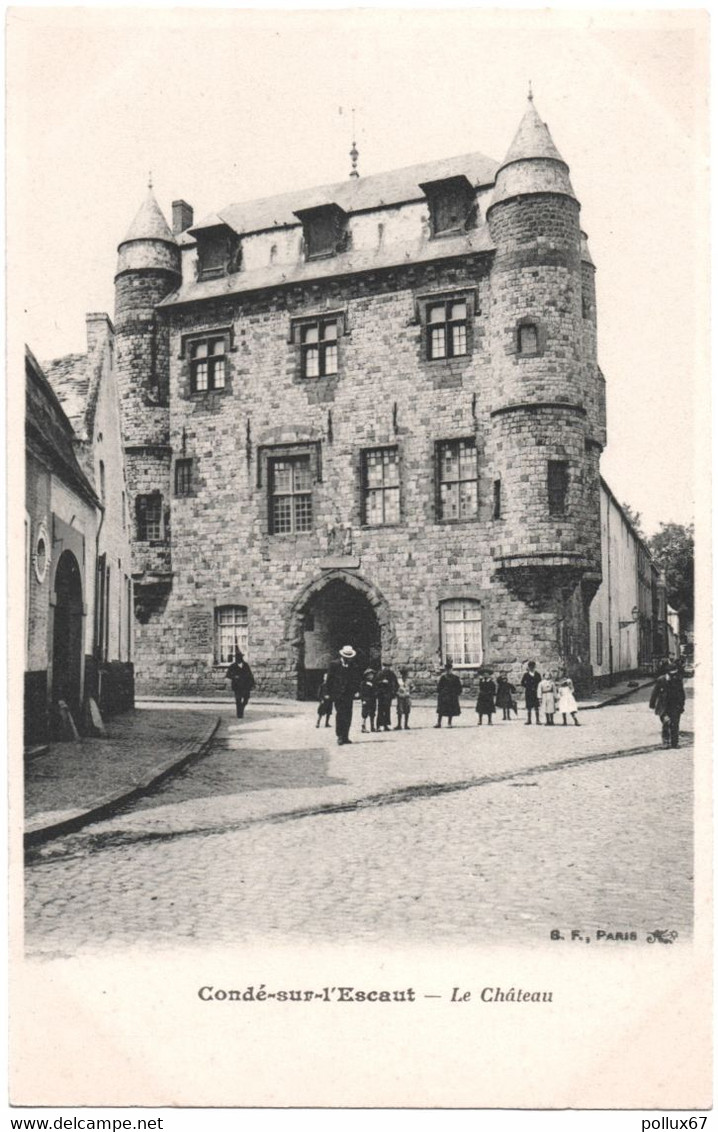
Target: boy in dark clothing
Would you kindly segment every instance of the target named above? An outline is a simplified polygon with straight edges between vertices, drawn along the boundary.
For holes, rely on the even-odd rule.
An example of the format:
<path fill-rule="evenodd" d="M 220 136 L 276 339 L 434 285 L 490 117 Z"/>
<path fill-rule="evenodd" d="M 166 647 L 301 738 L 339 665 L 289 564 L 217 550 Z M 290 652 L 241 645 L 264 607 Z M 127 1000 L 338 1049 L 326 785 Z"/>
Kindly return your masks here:
<path fill-rule="evenodd" d="M 359 693 L 362 706 L 362 733 L 367 730 L 367 721 L 369 721 L 371 733 L 375 731 L 376 702 L 375 674 L 372 669 L 366 669 L 359 689 Z"/>
<path fill-rule="evenodd" d="M 531 660 L 528 664 L 528 670 L 522 675 L 521 684 L 525 691 L 525 704 L 527 711 L 527 726 L 532 723 L 531 713 L 535 711 L 536 724 L 539 725 L 539 710 L 538 687 L 542 679 L 541 673 L 536 670 L 536 662 Z"/>
<path fill-rule="evenodd" d="M 319 728 L 322 718 L 325 718 L 325 727 L 329 727 L 333 706 L 332 698 L 327 689 L 327 678 L 325 674 L 322 680 L 319 691 L 319 700 L 316 727 Z"/>

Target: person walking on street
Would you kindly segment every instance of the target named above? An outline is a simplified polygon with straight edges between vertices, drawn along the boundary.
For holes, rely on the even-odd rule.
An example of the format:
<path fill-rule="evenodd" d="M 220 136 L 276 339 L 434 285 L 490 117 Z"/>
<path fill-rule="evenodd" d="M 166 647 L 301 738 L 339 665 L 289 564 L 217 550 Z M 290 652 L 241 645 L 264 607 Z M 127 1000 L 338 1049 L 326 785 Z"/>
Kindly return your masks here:
<path fill-rule="evenodd" d="M 389 731 L 391 727 L 391 704 L 397 690 L 398 684 L 396 675 L 390 667 L 385 665 L 379 670 L 376 679 L 377 713 L 377 730 Z"/>
<path fill-rule="evenodd" d="M 679 731 L 680 717 L 685 707 L 685 692 L 678 664 L 673 661 L 669 666 L 668 671 L 656 681 L 649 701 L 649 705 L 661 719 L 663 748 L 679 748 Z"/>
<path fill-rule="evenodd" d="M 329 727 L 333 707 L 331 697 L 327 690 L 327 676 L 325 674 L 321 682 L 319 693 L 319 701 L 316 726 L 318 728 L 323 717 L 325 720 L 325 727 Z"/>
<path fill-rule="evenodd" d="M 352 720 L 353 700 L 359 688 L 361 676 L 355 663 L 356 651 L 349 645 L 345 645 L 339 652 L 339 657 L 330 663 L 327 674 L 327 688 L 335 707 L 335 726 L 338 745 L 351 744 L 349 733 Z"/>
<path fill-rule="evenodd" d="M 567 726 L 567 715 L 571 713 L 575 726 L 581 726 L 577 717 L 578 707 L 574 693 L 574 686 L 571 679 L 564 670 L 564 671 L 558 683 L 558 693 L 557 710 L 563 715 L 563 725 Z"/>
<path fill-rule="evenodd" d="M 488 672 L 480 679 L 478 692 L 478 696 L 475 710 L 478 714 L 478 725 L 482 725 L 484 715 L 486 715 L 488 720 L 488 724 L 492 726 L 492 716 L 495 709 L 496 685 L 492 678 L 492 674 Z"/>
<path fill-rule="evenodd" d="M 412 686 L 409 677 L 409 669 L 403 666 L 399 671 L 400 675 L 397 681 L 397 723 L 395 729 L 400 730 L 403 718 L 405 730 L 409 729 L 409 725 L 408 721 L 411 708 L 411 700 Z"/>
<path fill-rule="evenodd" d="M 556 696 L 557 690 L 555 681 L 551 671 L 540 682 L 538 688 L 538 693 L 542 709 L 545 717 L 545 725 L 550 726 L 554 726 L 554 716 L 556 708 Z"/>
<path fill-rule="evenodd" d="M 246 706 L 250 698 L 251 692 L 255 685 L 255 681 L 250 667 L 244 659 L 242 652 L 237 648 L 234 661 L 227 669 L 225 676 L 231 683 L 231 687 L 235 697 L 237 718 L 243 718 Z"/>
<path fill-rule="evenodd" d="M 533 710 L 535 712 L 536 724 L 539 725 L 539 711 L 538 688 L 541 681 L 541 673 L 536 670 L 536 664 L 533 660 L 528 662 L 527 671 L 522 675 L 521 684 L 525 691 L 525 704 L 527 711 L 527 718 L 526 725 L 531 725 L 532 721 L 531 715 Z"/>
<path fill-rule="evenodd" d="M 514 705 L 515 686 L 509 682 L 506 673 L 501 673 L 498 678 L 497 682 L 496 701 L 496 707 L 502 709 L 504 721 L 509 721 L 511 711 Z"/>
<path fill-rule="evenodd" d="M 376 702 L 375 673 L 373 669 L 369 668 L 365 671 L 359 690 L 359 694 L 362 706 L 362 732 L 366 732 L 368 720 L 371 732 L 375 732 Z"/>
<path fill-rule="evenodd" d="M 460 679 L 453 671 L 453 663 L 451 659 L 446 659 L 445 670 L 440 677 L 437 686 L 437 722 L 434 726 L 439 729 L 442 725 L 442 717 L 447 716 L 449 728 L 453 726 L 453 718 L 459 715 L 461 711 L 459 697 L 462 691 L 462 685 Z"/>

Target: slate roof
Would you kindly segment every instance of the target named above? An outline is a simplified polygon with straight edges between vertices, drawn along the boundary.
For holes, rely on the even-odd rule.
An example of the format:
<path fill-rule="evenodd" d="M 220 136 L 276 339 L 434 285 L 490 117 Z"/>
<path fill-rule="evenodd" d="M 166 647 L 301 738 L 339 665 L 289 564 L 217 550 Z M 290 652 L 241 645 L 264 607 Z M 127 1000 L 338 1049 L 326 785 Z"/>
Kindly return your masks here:
<path fill-rule="evenodd" d="M 80 466 L 75 452 L 73 428 L 49 382 L 31 351 L 26 347 L 25 365 L 26 381 L 26 410 L 25 425 L 26 445 L 47 462 L 54 472 L 92 505 L 101 506 L 90 482 Z"/>
<path fill-rule="evenodd" d="M 504 161 L 500 164 L 502 168 L 513 162 L 533 158 L 541 158 L 559 161 L 565 164 L 551 137 L 548 127 L 540 118 L 531 99 Z"/>
<path fill-rule="evenodd" d="M 176 240 L 151 189 L 136 214 L 122 243 L 140 239 L 156 239 L 175 244 Z"/>
<path fill-rule="evenodd" d="M 86 354 L 71 354 L 42 364 L 44 372 L 78 438 L 83 440 L 87 439 L 86 424 L 87 401 L 90 388 L 90 371 L 89 360 Z"/>
<path fill-rule="evenodd" d="M 464 175 L 475 188 L 492 186 L 498 166 L 497 162 L 479 153 L 472 154 L 442 159 L 387 172 L 345 180 L 337 183 L 287 193 L 267 198 L 230 205 L 191 227 L 190 232 L 216 225 L 219 219 L 235 231 L 244 234 L 285 226 L 299 225 L 295 212 L 329 203 L 337 203 L 347 214 L 426 199 L 419 184 Z M 192 242 L 186 238 L 180 242 Z"/>

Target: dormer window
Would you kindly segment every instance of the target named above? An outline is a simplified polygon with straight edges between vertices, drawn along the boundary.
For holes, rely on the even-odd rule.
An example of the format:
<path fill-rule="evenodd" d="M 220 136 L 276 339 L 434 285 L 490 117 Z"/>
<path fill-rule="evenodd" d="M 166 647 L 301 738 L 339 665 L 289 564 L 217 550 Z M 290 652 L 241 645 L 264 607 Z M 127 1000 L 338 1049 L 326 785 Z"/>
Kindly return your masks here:
<path fill-rule="evenodd" d="M 205 280 L 221 277 L 232 271 L 236 271 L 239 265 L 241 247 L 238 235 L 222 222 L 206 227 L 193 229 L 191 233 L 197 241 L 198 267 L 198 279 Z"/>
<path fill-rule="evenodd" d="M 347 215 L 338 205 L 330 203 L 318 207 L 296 211 L 295 214 L 302 224 L 306 259 L 311 259 L 332 256 L 342 249 L 345 241 Z"/>
<path fill-rule="evenodd" d="M 429 201 L 432 236 L 457 234 L 475 226 L 476 214 L 475 191 L 466 176 L 461 175 L 419 185 Z"/>

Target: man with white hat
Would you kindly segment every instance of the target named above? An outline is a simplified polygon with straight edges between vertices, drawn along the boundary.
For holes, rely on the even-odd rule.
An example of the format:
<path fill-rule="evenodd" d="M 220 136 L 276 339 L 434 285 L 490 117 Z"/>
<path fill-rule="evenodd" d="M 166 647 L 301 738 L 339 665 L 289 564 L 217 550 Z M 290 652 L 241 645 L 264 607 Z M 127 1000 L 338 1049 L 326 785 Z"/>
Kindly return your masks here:
<path fill-rule="evenodd" d="M 355 662 L 356 652 L 352 646 L 346 645 L 339 650 L 339 658 L 330 662 L 327 673 L 326 682 L 327 690 L 335 706 L 336 733 L 338 745 L 350 744 L 349 734 L 352 718 L 353 700 L 359 688 L 361 674 Z"/>

